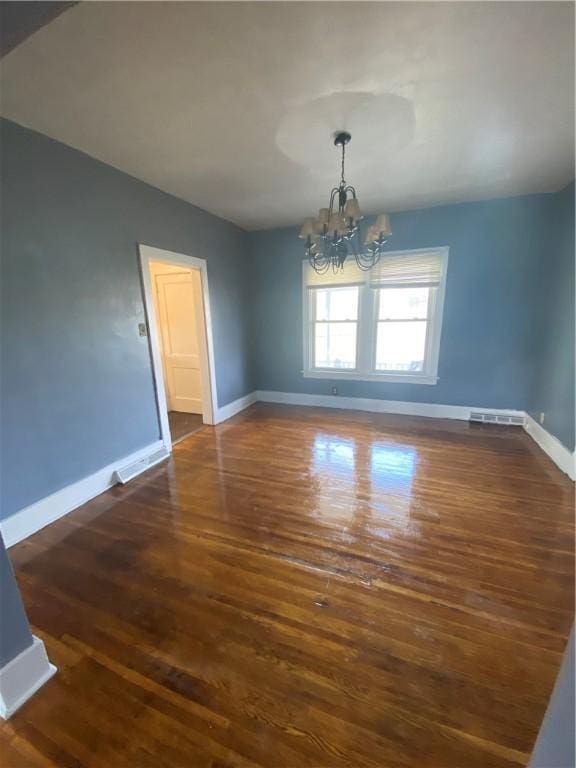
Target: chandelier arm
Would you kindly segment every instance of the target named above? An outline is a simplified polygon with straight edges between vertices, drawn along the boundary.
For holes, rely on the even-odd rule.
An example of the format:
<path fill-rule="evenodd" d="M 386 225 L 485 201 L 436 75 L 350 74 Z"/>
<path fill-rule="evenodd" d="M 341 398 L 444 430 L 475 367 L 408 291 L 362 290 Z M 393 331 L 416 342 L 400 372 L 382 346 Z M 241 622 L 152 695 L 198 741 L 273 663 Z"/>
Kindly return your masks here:
<path fill-rule="evenodd" d="M 331 192 L 330 198 L 329 211 L 329 215 L 332 216 L 333 210 L 334 199 L 336 195 L 338 195 L 340 191 L 340 187 L 334 187 Z"/>
<path fill-rule="evenodd" d="M 360 262 L 357 261 L 359 268 L 365 271 L 369 271 L 379 262 L 381 254 L 380 251 L 371 251 L 360 256 Z"/>
<path fill-rule="evenodd" d="M 309 251 L 308 255 L 309 263 L 315 271 L 319 274 L 325 274 L 331 266 L 331 259 L 329 258 L 329 254 L 327 254 L 323 251 L 314 253 Z"/>
<path fill-rule="evenodd" d="M 355 234 L 354 234 L 347 239 L 348 247 L 349 251 L 351 251 L 351 254 L 356 257 L 358 253 L 358 247 L 357 238 Z"/>

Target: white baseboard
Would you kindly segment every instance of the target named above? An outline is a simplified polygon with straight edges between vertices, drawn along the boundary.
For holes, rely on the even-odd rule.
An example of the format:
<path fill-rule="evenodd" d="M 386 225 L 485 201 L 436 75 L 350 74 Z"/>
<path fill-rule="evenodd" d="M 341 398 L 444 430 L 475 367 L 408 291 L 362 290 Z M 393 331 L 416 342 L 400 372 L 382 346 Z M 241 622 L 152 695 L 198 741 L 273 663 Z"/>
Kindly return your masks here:
<path fill-rule="evenodd" d="M 256 402 L 257 398 L 257 394 L 255 391 L 224 406 L 219 408 L 215 416 L 215 423 L 218 424 L 230 418 Z"/>
<path fill-rule="evenodd" d="M 552 435 L 542 426 L 527 413 L 525 424 L 525 430 L 545 453 L 549 456 L 556 465 L 573 480 L 576 480 L 576 455 L 563 445 L 556 437 Z"/>
<path fill-rule="evenodd" d="M 123 457 L 91 475 L 52 494 L 0 521 L 0 529 L 7 548 L 26 538 L 100 494 L 116 484 L 115 472 L 128 464 L 136 462 L 157 451 L 165 445 L 160 440 L 128 456 Z"/>
<path fill-rule="evenodd" d="M 0 669 L 0 718 L 7 719 L 17 710 L 45 683 L 57 672 L 56 667 L 49 662 L 43 641 L 34 636 L 32 644 L 7 664 Z"/>
<path fill-rule="evenodd" d="M 490 409 L 465 406 L 460 406 L 440 404 L 396 401 L 364 398 L 265 391 L 257 391 L 257 399 L 264 402 L 280 403 L 305 406 L 311 406 L 382 413 L 454 419 L 469 420 L 472 411 L 489 411 L 498 415 L 524 417 L 524 411 L 505 409 Z"/>

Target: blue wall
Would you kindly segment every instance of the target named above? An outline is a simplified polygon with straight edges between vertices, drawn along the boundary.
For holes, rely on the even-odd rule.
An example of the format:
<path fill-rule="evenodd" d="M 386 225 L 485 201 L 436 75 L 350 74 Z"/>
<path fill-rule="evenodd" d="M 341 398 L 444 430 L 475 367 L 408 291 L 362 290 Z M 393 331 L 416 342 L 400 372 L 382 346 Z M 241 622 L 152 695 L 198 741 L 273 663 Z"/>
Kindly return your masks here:
<path fill-rule="evenodd" d="M 32 644 L 33 639 L 10 562 L 1 535 L 0 536 L 0 668 Z"/>
<path fill-rule="evenodd" d="M 544 428 L 571 450 L 575 449 L 575 364 L 575 214 L 575 187 L 573 182 L 554 196 L 550 211 L 548 237 L 542 256 L 537 301 L 534 308 L 537 314 L 536 328 L 534 338 L 535 368 L 534 381 L 529 410 L 538 421 L 540 413 L 544 413 Z"/>
<path fill-rule="evenodd" d="M 328 395 L 334 383 L 338 385 L 339 395 L 470 406 L 527 409 L 530 401 L 534 364 L 534 306 L 539 293 L 540 260 L 547 244 L 552 195 L 536 195 L 402 212 L 392 215 L 393 237 L 390 242 L 390 250 L 450 246 L 438 383 L 434 386 L 409 384 L 306 379 L 302 377 L 302 245 L 296 228 L 256 232 L 249 235 L 253 260 L 256 302 L 254 308 L 255 372 L 258 389 Z"/>
<path fill-rule="evenodd" d="M 49 138 L 2 120 L 2 166 L 2 413 L 1 460 L 3 471 L 0 517 L 5 517 L 159 438 L 159 432 L 148 341 L 138 335 L 138 323 L 145 320 L 137 248 L 139 242 L 207 259 L 211 296 L 218 402 L 221 406 L 254 390 L 250 367 L 249 285 L 246 273 L 245 233 L 238 228 Z"/>

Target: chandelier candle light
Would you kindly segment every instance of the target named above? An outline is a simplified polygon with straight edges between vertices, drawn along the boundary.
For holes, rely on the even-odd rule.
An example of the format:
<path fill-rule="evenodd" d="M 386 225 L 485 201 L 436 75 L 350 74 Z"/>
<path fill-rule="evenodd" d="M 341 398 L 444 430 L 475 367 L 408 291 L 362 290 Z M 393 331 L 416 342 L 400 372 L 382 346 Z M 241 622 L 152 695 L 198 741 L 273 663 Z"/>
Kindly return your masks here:
<path fill-rule="evenodd" d="M 369 270 L 377 263 L 391 234 L 389 218 L 388 214 L 379 214 L 374 225 L 368 228 L 363 240 L 360 223 L 363 217 L 360 208 L 355 188 L 345 181 L 345 149 L 352 136 L 346 132 L 338 132 L 334 139 L 334 144 L 342 149 L 341 176 L 340 185 L 331 190 L 329 208 L 321 208 L 317 218 L 305 218 L 300 234 L 306 245 L 306 255 L 310 264 L 317 273 L 324 274 L 331 268 L 335 272 L 343 269 L 344 262 L 349 255 L 353 255 L 359 268 L 363 270 Z"/>

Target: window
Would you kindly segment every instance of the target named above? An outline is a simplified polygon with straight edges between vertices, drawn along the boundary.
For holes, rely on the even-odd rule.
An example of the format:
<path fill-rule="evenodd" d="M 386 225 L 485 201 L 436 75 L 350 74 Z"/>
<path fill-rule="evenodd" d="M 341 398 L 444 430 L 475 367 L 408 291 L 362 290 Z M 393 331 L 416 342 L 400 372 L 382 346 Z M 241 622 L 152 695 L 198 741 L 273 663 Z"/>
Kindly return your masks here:
<path fill-rule="evenodd" d="M 314 368 L 355 369 L 356 365 L 358 310 L 358 300 L 359 290 L 357 286 L 319 289 L 314 292 Z"/>
<path fill-rule="evenodd" d="M 379 370 L 420 372 L 424 370 L 428 309 L 430 287 L 401 287 L 378 289 L 378 309 L 375 368 Z"/>
<path fill-rule="evenodd" d="M 355 264 L 346 263 L 342 272 L 317 275 L 308 264 L 304 264 L 304 328 L 304 376 L 320 378 L 398 381 L 431 384 L 436 383 L 447 259 L 447 248 L 433 250 L 389 253 L 369 272 L 360 271 Z"/>

